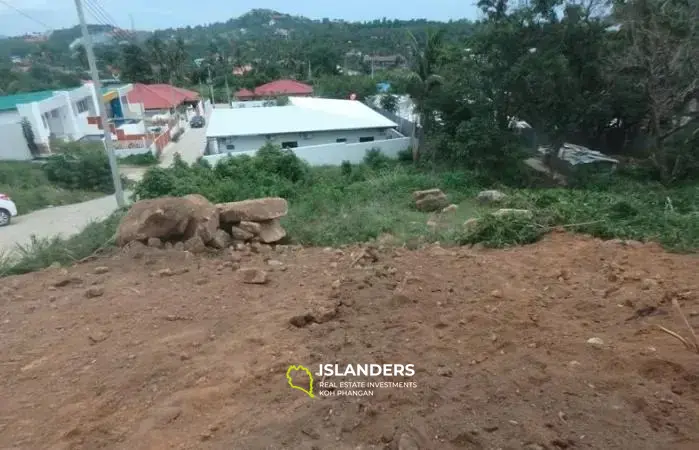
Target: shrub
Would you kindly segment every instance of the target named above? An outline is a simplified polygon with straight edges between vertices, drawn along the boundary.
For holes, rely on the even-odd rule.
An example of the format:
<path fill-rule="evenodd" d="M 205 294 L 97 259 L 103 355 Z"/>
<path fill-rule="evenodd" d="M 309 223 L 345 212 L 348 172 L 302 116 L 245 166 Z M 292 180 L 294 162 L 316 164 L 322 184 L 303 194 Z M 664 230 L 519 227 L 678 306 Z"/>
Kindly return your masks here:
<path fill-rule="evenodd" d="M 394 165 L 395 161 L 382 153 L 380 149 L 374 148 L 367 151 L 363 160 L 364 164 L 365 164 L 374 170 L 380 170 L 389 168 Z"/>
<path fill-rule="evenodd" d="M 150 151 L 145 153 L 129 155 L 125 157 L 119 158 L 119 162 L 126 165 L 144 166 L 148 166 L 153 165 L 158 163 L 158 160 L 154 154 Z"/>
<path fill-rule="evenodd" d="M 113 193 L 114 189 L 109 161 L 105 151 L 100 143 L 91 144 L 83 143 L 63 143 L 58 145 L 58 149 L 61 153 L 50 156 L 42 167 L 51 182 L 68 189 L 79 189 L 103 192 L 108 194 Z"/>

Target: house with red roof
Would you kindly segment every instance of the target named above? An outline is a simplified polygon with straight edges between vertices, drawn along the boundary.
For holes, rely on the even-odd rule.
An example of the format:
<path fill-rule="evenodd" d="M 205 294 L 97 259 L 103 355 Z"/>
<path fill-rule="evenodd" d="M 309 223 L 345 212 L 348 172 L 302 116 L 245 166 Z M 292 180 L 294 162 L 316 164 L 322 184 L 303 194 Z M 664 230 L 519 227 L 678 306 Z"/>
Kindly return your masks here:
<path fill-rule="evenodd" d="M 133 89 L 128 94 L 128 102 L 136 111 L 132 110 L 132 112 L 145 116 L 150 116 L 158 114 L 165 114 L 172 112 L 176 109 L 181 110 L 191 107 L 198 111 L 201 115 L 202 108 L 200 95 L 196 92 L 166 84 L 149 84 L 133 83 Z"/>
<path fill-rule="evenodd" d="M 241 101 L 255 100 L 283 96 L 307 97 L 313 95 L 313 90 L 312 86 L 293 80 L 286 79 L 284 80 L 279 80 L 264 84 L 255 88 L 254 92 L 246 89 L 242 89 L 235 93 L 235 97 Z"/>

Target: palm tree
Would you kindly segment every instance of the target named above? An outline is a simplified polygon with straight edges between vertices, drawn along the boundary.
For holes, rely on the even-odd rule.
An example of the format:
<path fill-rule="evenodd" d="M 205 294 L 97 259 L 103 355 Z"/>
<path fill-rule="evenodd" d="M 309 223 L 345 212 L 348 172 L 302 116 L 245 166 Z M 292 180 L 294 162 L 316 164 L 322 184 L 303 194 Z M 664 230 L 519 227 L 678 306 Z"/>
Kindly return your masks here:
<path fill-rule="evenodd" d="M 436 31 L 427 30 L 423 47 L 413 33 L 408 31 L 409 43 L 412 59 L 412 70 L 409 76 L 408 92 L 413 101 L 418 123 L 424 133 L 432 128 L 434 121 L 433 115 L 434 111 L 429 107 L 429 101 L 436 89 L 443 84 L 443 78 L 436 73 L 438 58 L 443 44 L 444 30 L 440 29 Z M 413 158 L 415 162 L 418 158 L 418 141 L 413 138 Z"/>

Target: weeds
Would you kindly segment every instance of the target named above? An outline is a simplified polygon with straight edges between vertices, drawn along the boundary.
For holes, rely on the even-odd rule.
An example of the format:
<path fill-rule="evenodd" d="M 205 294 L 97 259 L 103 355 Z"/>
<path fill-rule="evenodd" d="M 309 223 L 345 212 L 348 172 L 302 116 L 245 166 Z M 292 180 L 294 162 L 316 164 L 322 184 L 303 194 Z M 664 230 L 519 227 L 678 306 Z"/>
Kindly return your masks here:
<path fill-rule="evenodd" d="M 97 251 L 113 245 L 116 230 L 124 212 L 119 210 L 103 221 L 92 222 L 81 232 L 68 238 L 56 237 L 48 239 L 41 239 L 33 237 L 29 244 L 18 245 L 14 252 L 0 256 L 0 276 L 23 274 L 43 269 L 55 263 L 66 265 L 74 263 L 93 254 Z"/>
<path fill-rule="evenodd" d="M 150 166 L 154 165 L 158 163 L 158 159 L 150 152 L 130 155 L 125 157 L 119 158 L 119 163 L 124 165 L 141 166 Z"/>

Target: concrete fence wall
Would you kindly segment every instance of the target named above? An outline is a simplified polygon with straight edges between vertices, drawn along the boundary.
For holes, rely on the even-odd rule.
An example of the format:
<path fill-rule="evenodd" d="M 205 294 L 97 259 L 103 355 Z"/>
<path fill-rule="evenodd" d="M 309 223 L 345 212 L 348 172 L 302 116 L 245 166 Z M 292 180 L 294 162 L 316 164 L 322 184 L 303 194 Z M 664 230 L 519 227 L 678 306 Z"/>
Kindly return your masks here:
<path fill-rule="evenodd" d="M 2 142 L 0 142 L 0 160 L 13 160 L 18 161 L 31 160 L 32 156 L 23 133 L 22 127 L 20 123 L 7 123 L 3 124 L 0 124 L 0 135 L 2 138 Z"/>
<path fill-rule="evenodd" d="M 367 152 L 372 149 L 379 149 L 381 153 L 392 158 L 397 158 L 399 153 L 408 149 L 410 145 L 410 138 L 403 137 L 399 138 L 371 142 L 350 144 L 342 143 L 338 143 L 314 146 L 309 146 L 293 148 L 292 151 L 300 158 L 314 166 L 330 165 L 335 166 L 339 165 L 344 161 L 348 161 L 356 164 L 362 162 Z M 214 165 L 220 160 L 225 158 L 246 155 L 253 156 L 258 150 L 251 151 L 243 151 L 203 156 L 203 159 Z"/>

